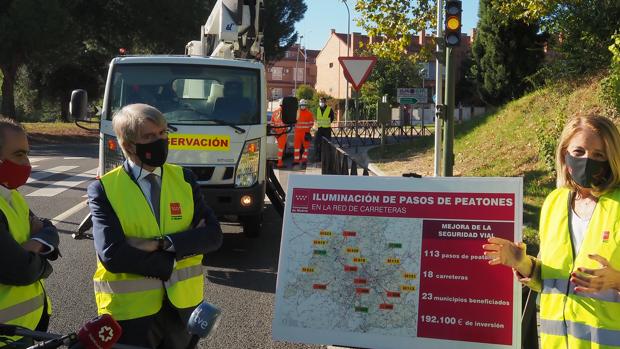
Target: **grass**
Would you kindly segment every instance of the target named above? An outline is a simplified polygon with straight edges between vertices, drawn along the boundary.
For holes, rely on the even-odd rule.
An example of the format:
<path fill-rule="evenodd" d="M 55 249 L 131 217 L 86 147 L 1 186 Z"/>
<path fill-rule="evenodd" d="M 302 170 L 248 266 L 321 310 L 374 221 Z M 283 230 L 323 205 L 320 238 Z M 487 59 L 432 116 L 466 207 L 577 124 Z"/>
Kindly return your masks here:
<path fill-rule="evenodd" d="M 531 253 L 537 253 L 537 232 L 540 209 L 545 197 L 555 186 L 555 175 L 553 171 L 553 152 L 562 127 L 569 116 L 579 112 L 596 111 L 600 112 L 605 110 L 597 98 L 598 78 L 593 78 L 589 80 L 572 83 L 560 83 L 533 92 L 486 115 L 455 126 L 454 152 L 455 156 L 454 176 L 481 176 L 524 177 L 524 240 L 532 249 Z M 415 172 L 424 176 L 433 175 L 433 136 L 419 137 L 411 142 L 378 147 L 369 151 L 370 160 L 388 175 L 398 175 L 408 172 Z"/>
<path fill-rule="evenodd" d="M 93 127 L 96 129 L 92 131 L 84 130 L 73 123 L 53 122 L 38 122 L 36 123 L 22 123 L 26 130 L 27 131 L 30 142 L 35 143 L 89 143 L 96 142 L 98 138 L 98 129 L 97 125 L 86 125 L 89 127 Z"/>

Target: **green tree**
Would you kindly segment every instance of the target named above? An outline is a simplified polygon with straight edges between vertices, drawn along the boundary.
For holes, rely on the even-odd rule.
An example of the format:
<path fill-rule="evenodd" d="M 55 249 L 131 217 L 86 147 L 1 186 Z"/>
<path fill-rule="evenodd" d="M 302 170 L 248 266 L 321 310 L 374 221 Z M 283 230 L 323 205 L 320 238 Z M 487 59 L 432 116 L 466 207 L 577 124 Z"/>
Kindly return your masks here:
<path fill-rule="evenodd" d="M 472 46 L 472 51 L 474 62 L 472 71 L 477 81 L 478 91 L 485 102 L 492 104 L 502 103 L 508 100 L 521 96 L 528 87 L 526 78 L 536 72 L 543 59 L 543 45 L 538 26 L 534 24 L 528 24 L 521 20 L 507 19 L 494 7 L 491 0 L 480 0 L 478 31 L 477 37 Z"/>
<path fill-rule="evenodd" d="M 413 35 L 433 26 L 436 21 L 436 0 L 405 1 L 399 0 L 357 0 L 355 8 L 360 14 L 357 23 L 368 32 L 369 36 L 384 38 L 368 46 L 371 53 L 380 57 L 394 60 L 398 60 L 400 56 L 406 55 Z M 412 60 L 417 61 L 429 58 L 432 42 L 420 52 L 409 56 Z"/>
<path fill-rule="evenodd" d="M 378 58 L 371 74 L 368 80 L 361 89 L 361 99 L 368 108 L 373 108 L 377 101 L 387 94 L 389 102 L 393 104 L 397 103 L 396 96 L 397 88 L 421 87 L 420 65 L 414 63 L 404 55 L 396 59 Z"/>
<path fill-rule="evenodd" d="M 17 74 L 20 67 L 27 63 L 35 64 L 47 61 L 52 57 L 61 56 L 64 49 L 64 40 L 69 34 L 68 30 L 72 23 L 71 18 L 66 7 L 58 0 L 21 0 L 17 1 L 2 1 L 0 8 L 0 42 L 2 42 L 2 50 L 0 50 L 0 69 L 3 75 L 2 84 L 2 102 L 0 108 L 0 114 L 16 118 L 15 99 L 15 90 L 17 79 Z"/>
<path fill-rule="evenodd" d="M 549 48 L 558 55 L 551 67 L 552 76 L 556 77 L 576 75 L 599 70 L 608 66 L 612 56 L 607 47 L 613 44 L 612 36 L 618 28 L 618 19 L 620 15 L 620 2 L 616 0 L 516 0 L 512 1 L 492 0 L 493 5 L 504 15 L 513 18 L 523 19 L 531 23 L 540 23 L 543 30 L 547 32 L 551 38 Z"/>

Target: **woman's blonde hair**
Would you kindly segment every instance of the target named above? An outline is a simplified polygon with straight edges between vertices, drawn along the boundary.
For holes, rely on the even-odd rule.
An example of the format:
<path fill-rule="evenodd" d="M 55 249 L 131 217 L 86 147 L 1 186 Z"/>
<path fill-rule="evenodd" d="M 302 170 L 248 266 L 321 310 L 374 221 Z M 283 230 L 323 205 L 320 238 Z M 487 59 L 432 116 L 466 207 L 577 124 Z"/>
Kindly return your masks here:
<path fill-rule="evenodd" d="M 150 120 L 157 125 L 165 127 L 167 124 L 165 117 L 158 109 L 146 104 L 131 104 L 125 106 L 114 114 L 112 121 L 112 125 L 115 133 L 119 140 L 120 145 L 126 158 L 128 155 L 124 147 L 127 141 L 134 143 L 140 136 L 140 130 L 142 125 L 146 120 Z"/>
<path fill-rule="evenodd" d="M 569 173 L 565 161 L 565 157 L 569 143 L 575 134 L 587 128 L 597 134 L 601 139 L 604 145 L 604 149 L 610 168 L 610 172 L 607 180 L 603 183 L 592 188 L 592 193 L 597 196 L 604 194 L 620 186 L 620 134 L 615 124 L 609 118 L 598 115 L 577 115 L 570 119 L 567 123 L 562 132 L 557 149 L 556 154 L 557 187 L 565 187 L 576 190 L 580 187 L 574 182 Z"/>

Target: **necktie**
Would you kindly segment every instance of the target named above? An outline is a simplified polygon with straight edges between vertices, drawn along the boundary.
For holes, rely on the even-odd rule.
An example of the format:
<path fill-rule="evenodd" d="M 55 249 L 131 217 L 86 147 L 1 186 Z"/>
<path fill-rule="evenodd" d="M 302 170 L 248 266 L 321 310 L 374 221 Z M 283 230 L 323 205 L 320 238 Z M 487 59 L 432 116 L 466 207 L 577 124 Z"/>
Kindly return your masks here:
<path fill-rule="evenodd" d="M 151 173 L 145 177 L 150 185 L 150 197 L 154 215 L 157 221 L 158 225 L 160 224 L 160 195 L 161 189 L 159 184 L 157 180 L 157 175 Z"/>

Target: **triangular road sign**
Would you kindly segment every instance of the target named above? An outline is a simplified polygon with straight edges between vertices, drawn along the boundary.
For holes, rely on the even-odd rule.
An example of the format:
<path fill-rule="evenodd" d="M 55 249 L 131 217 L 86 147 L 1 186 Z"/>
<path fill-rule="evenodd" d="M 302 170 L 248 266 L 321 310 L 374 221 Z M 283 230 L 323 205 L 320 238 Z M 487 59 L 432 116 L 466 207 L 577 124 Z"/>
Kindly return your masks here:
<path fill-rule="evenodd" d="M 345 77 L 352 85 L 355 90 L 359 91 L 361 87 L 370 75 L 375 64 L 378 58 L 374 57 L 338 57 L 339 62 L 343 69 Z"/>

